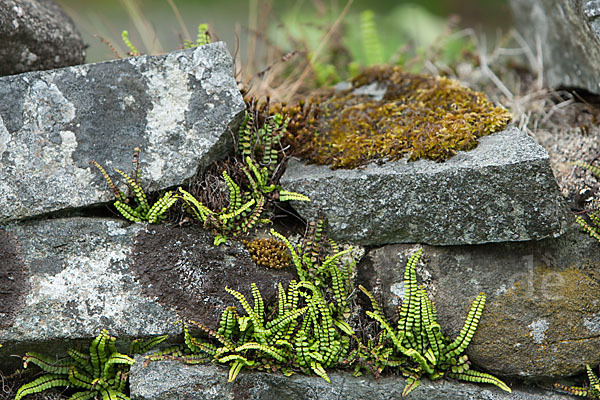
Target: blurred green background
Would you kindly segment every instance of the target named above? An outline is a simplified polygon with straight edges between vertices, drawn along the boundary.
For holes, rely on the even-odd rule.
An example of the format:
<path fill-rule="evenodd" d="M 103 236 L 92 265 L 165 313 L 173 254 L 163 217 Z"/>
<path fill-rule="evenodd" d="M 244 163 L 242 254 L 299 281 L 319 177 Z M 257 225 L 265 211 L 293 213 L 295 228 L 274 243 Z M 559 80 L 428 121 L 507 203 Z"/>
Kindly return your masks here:
<path fill-rule="evenodd" d="M 57 0 L 75 22 L 89 47 L 87 51 L 87 62 L 95 62 L 115 58 L 109 47 L 93 35 L 98 35 L 106 39 L 123 55 L 128 51 L 121 38 L 121 32 L 128 29 L 130 39 L 142 53 L 156 53 L 179 49 L 188 29 L 190 39 L 195 40 L 199 23 L 209 23 L 212 31 L 218 38 L 227 42 L 233 54 L 239 46 L 242 59 L 247 59 L 249 44 L 254 38 L 265 39 L 289 52 L 299 45 L 293 40 L 301 40 L 310 48 L 317 46 L 327 30 L 340 14 L 348 2 L 340 0 L 297 0 L 291 1 L 223 0 Z M 427 0 L 415 2 L 392 0 L 354 0 L 344 20 L 344 35 L 347 41 L 353 41 L 352 30 L 358 30 L 360 13 L 366 9 L 374 12 L 376 29 L 383 46 L 383 52 L 386 59 L 404 43 L 409 42 L 416 46 L 425 46 L 442 33 L 450 16 L 458 16 L 458 27 L 470 27 L 490 33 L 510 27 L 511 19 L 506 0 Z M 256 30 L 258 36 L 248 33 Z"/>

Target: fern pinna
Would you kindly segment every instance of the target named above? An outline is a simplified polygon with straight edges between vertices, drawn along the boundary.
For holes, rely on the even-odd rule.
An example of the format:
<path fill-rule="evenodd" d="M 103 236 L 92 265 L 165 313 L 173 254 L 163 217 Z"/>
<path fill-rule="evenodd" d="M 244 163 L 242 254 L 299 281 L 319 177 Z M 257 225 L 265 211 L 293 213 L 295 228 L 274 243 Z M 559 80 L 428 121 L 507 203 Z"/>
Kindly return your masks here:
<path fill-rule="evenodd" d="M 173 358 L 190 363 L 206 362 L 210 360 L 230 365 L 229 380 L 233 381 L 243 368 L 279 370 L 288 376 L 297 370 L 315 374 L 330 382 L 325 369 L 345 363 L 349 352 L 351 337 L 355 333 L 345 320 L 349 309 L 350 281 L 355 264 L 354 260 L 342 262 L 341 258 L 350 251 L 338 251 L 332 256 L 324 257 L 320 251 L 323 235 L 319 229 L 310 230 L 304 242 L 312 244 L 303 246 L 300 255 L 285 237 L 272 231 L 275 236 L 284 238 L 287 245 L 294 249 L 296 258 L 306 258 L 305 264 L 296 263 L 300 281 L 292 280 L 286 290 L 280 282 L 278 286 L 277 303 L 270 308 L 266 307 L 257 286 L 252 284 L 253 305 L 239 292 L 229 288 L 224 289 L 235 298 L 241 307 L 241 312 L 235 307 L 227 307 L 222 315 L 218 330 L 212 330 L 202 324 L 192 321 L 184 325 L 185 348 L 149 356 L 151 360 Z M 189 329 L 190 324 L 205 332 L 208 338 L 200 339 L 192 336 Z"/>
<path fill-rule="evenodd" d="M 568 387 L 557 383 L 556 382 L 554 386 L 571 394 L 582 397 L 587 397 L 593 399 L 600 399 L 600 379 L 595 375 L 590 366 L 586 364 L 586 370 L 589 382 L 589 385 L 585 387 Z"/>
<path fill-rule="evenodd" d="M 69 357 L 59 360 L 36 353 L 30 352 L 23 357 L 25 369 L 30 364 L 34 364 L 41 368 L 46 374 L 20 387 L 16 393 L 15 400 L 56 387 L 69 387 L 82 389 L 71 396 L 68 400 L 88 400 L 92 399 L 113 400 L 129 400 L 129 397 L 124 394 L 126 387 L 130 367 L 134 362 L 132 355 L 137 354 L 143 354 L 166 339 L 167 335 L 142 340 L 138 339 L 130 343 L 128 354 L 119 353 L 115 346 L 116 338 L 110 335 L 104 329 L 91 343 L 88 354 L 70 348 L 67 352 Z"/>
<path fill-rule="evenodd" d="M 383 330 L 380 337 L 376 351 L 363 354 L 366 358 L 375 357 L 374 363 L 388 363 L 392 366 L 398 366 L 407 378 L 407 384 L 403 391 L 403 397 L 419 386 L 422 375 L 426 375 L 431 379 L 439 379 L 445 376 L 470 382 L 491 383 L 506 391 L 512 392 L 504 382 L 489 374 L 472 370 L 467 356 L 463 354 L 474 335 L 485 304 L 485 295 L 482 293 L 474 300 L 462 329 L 456 339 L 452 341 L 441 332 L 441 328 L 437 321 L 436 305 L 430 301 L 424 288 L 418 286 L 416 276 L 416 265 L 422 253 L 421 248 L 408 260 L 404 274 L 404 298 L 399 309 L 399 320 L 395 328 L 388 322 L 373 295 L 363 287 L 359 286 L 360 290 L 370 299 L 374 311 L 367 311 L 367 315 L 378 322 Z"/>
<path fill-rule="evenodd" d="M 133 160 L 135 174 L 133 178 L 119 169 L 113 169 L 124 178 L 137 204 L 134 209 L 130 204 L 130 200 L 115 184 L 103 167 L 95 161 L 90 161 L 90 164 L 96 167 L 105 179 L 116 199 L 113 205 L 119 212 L 124 217 L 132 222 L 148 222 L 152 224 L 158 223 L 166 218 L 166 214 L 169 209 L 177 200 L 177 198 L 172 191 L 168 191 L 161 196 L 155 203 L 150 206 L 148 202 L 147 196 L 141 186 L 140 181 L 141 176 L 140 171 L 139 157 L 140 149 L 136 148 L 134 153 Z"/>

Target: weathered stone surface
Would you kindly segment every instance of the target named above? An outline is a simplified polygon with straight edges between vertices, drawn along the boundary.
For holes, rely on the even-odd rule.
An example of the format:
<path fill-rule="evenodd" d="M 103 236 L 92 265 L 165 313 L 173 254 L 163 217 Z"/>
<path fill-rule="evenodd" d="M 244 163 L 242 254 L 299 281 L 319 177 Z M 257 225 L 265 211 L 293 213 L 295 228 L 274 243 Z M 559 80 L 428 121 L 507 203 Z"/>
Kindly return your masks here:
<path fill-rule="evenodd" d="M 442 164 L 427 160 L 389 162 L 381 165 L 371 164 L 360 170 L 332 170 L 326 166 L 308 165 L 291 160 L 280 182 L 286 190 L 298 191 L 310 197 L 312 202 L 294 202 L 294 206 L 304 218 L 313 218 L 321 210 L 328 219 L 333 238 L 368 245 L 411 242 L 446 245 L 528 240 L 559 236 L 565 229 L 568 213 L 553 176 L 546 151 L 525 134 L 513 127 L 501 132 L 480 138 L 480 146 L 468 152 L 461 152 Z"/>
<path fill-rule="evenodd" d="M 443 331 L 451 337 L 457 337 L 471 304 L 479 292 L 487 293 L 487 303 L 477 331 L 467 351 L 470 361 L 498 375 L 537 378 L 568 376 L 582 371 L 586 363 L 597 366 L 600 361 L 600 283 L 598 243 L 575 225 L 559 239 L 548 239 L 538 242 L 439 247 L 423 246 L 423 257 L 417 268 L 418 280 L 424 284 L 431 298 L 436 302 L 439 321 Z M 395 308 L 403 294 L 403 274 L 407 259 L 417 246 L 413 245 L 390 245 L 371 251 L 359 268 L 359 279 L 382 296 L 387 314 L 393 317 Z"/>
<path fill-rule="evenodd" d="M 233 383 L 227 382 L 227 368 L 208 365 L 189 366 L 175 361 L 150 362 L 146 367 L 143 359 L 139 355 L 131 371 L 130 382 L 132 400 L 216 400 L 229 399 L 276 400 L 317 399 L 322 400 L 345 399 L 368 399 L 375 400 L 402 399 L 401 394 L 406 382 L 402 377 L 384 377 L 378 381 L 368 376 L 357 378 L 348 373 L 330 372 L 331 384 L 318 377 L 311 377 L 298 374 L 288 377 L 278 374 L 274 374 L 241 372 Z M 419 387 L 405 398 L 415 400 L 443 400 L 452 399 L 485 400 L 517 399 L 526 400 L 568 400 L 569 396 L 533 388 L 513 389 L 513 393 L 509 394 L 489 385 L 477 385 L 447 380 L 432 382 L 425 379 Z"/>
<path fill-rule="evenodd" d="M 257 282 L 265 300 L 274 298 L 277 283 L 292 280 L 292 270 L 271 270 L 254 265 L 242 244 L 230 242 L 217 248 L 212 245 L 213 238 L 196 227 L 146 226 L 142 224 L 128 224 L 121 220 L 86 218 L 65 218 L 22 222 L 6 225 L 0 233 L 0 343 L 4 344 L 3 351 L 21 355 L 28 351 L 42 351 L 49 354 L 62 352 L 77 339 L 88 341 L 104 329 L 123 340 L 161 334 L 178 334 L 182 330 L 175 322 L 183 318 L 196 320 L 212 327 L 216 326 L 221 313 L 229 304 L 239 306 L 234 298 L 224 290 L 225 286 L 241 291 L 251 301 L 250 282 Z M 0 368 L 7 363 L 18 364 L 20 360 L 0 358 Z"/>
<path fill-rule="evenodd" d="M 280 281 L 286 288 L 289 281 L 297 278 L 292 266 L 281 270 L 275 270 L 257 266 L 251 259 L 242 243 L 230 241 L 218 247 L 213 246 L 213 237 L 198 227 L 188 227 L 181 229 L 162 226 L 151 226 L 139 232 L 136 238 L 136 246 L 133 253 L 133 268 L 145 294 L 150 297 L 155 298 L 162 304 L 176 309 L 182 317 L 200 322 L 214 329 L 218 328 L 218 324 L 223 310 L 229 305 L 240 306 L 236 299 L 224 290 L 226 286 L 245 295 L 248 300 L 252 302 L 251 283 L 256 283 L 266 304 L 274 304 L 277 293 L 277 285 Z"/>
<path fill-rule="evenodd" d="M 582 88 L 596 94 L 600 94 L 600 5 L 599 1 L 579 0 L 510 0 L 516 27 L 522 33 L 533 53 L 540 52 L 543 57 L 544 80 L 550 87 L 571 87 Z"/>
<path fill-rule="evenodd" d="M 199 168 L 230 151 L 231 136 L 228 127 L 237 123 L 245 106 L 232 74 L 232 61 L 224 43 L 213 43 L 199 48 L 157 56 L 145 56 L 0 78 L 0 177 L 0 221 L 8 221 L 64 209 L 87 206 L 110 200 L 112 196 L 99 172 L 90 168 L 89 160 L 96 160 L 111 173 L 113 167 L 131 172 L 131 155 L 135 147 L 141 147 L 142 185 L 151 191 L 181 184 L 195 174 Z"/>
<path fill-rule="evenodd" d="M 26 72 L 64 67 L 83 63 L 85 58 L 85 47 L 80 35 L 72 21 L 60 7 L 52 0 L 0 0 L 0 76 Z"/>
<path fill-rule="evenodd" d="M 4 227 L 7 233 L 12 235 L 20 248 L 20 262 L 16 267 L 24 269 L 17 284 L 27 289 L 18 295 L 6 298 L 3 292 L 0 302 L 13 301 L 20 306 L 9 315 L 0 315 L 0 342 L 8 354 L 23 354 L 27 351 L 59 352 L 73 343 L 66 342 L 77 339 L 94 337 L 104 328 L 122 339 L 178 332 L 179 328 L 174 323 L 178 317 L 174 311 L 143 295 L 141 287 L 130 270 L 131 254 L 135 235 L 144 225 L 138 224 L 127 226 L 122 221 L 107 219 L 72 218 L 11 224 Z M 15 267 L 13 257 L 7 257 L 7 248 L 3 246 L 0 250 L 0 269 Z M 19 363 L 18 357 L 0 358 L 0 367 L 9 363 Z M 0 273 L 0 288 L 7 283 Z"/>

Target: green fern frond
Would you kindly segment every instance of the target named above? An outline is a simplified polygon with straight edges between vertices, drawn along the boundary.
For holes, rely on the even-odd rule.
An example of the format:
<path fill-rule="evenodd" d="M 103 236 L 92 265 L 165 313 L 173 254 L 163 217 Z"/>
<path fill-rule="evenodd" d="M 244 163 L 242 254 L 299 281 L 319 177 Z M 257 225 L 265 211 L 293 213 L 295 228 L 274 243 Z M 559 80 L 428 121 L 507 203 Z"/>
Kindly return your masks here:
<path fill-rule="evenodd" d="M 149 351 L 168 338 L 168 335 L 161 335 L 145 339 L 136 339 L 131 342 L 129 347 L 128 354 L 143 354 Z"/>
<path fill-rule="evenodd" d="M 480 293 L 473 302 L 468 314 L 467 318 L 457 338 L 446 348 L 445 355 L 447 357 L 453 357 L 462 353 L 465 351 L 472 338 L 475 333 L 485 305 L 486 297 L 484 293 Z"/>
<path fill-rule="evenodd" d="M 279 201 L 283 202 L 288 201 L 304 201 L 311 202 L 310 198 L 302 194 L 296 192 L 292 192 L 284 190 L 279 190 L 278 194 L 279 196 Z"/>
<path fill-rule="evenodd" d="M 371 10 L 365 10 L 360 14 L 361 26 L 361 33 L 363 48 L 366 58 L 367 66 L 378 64 L 382 64 L 384 62 L 381 42 L 377 33 L 375 18 L 375 13 Z"/>
<path fill-rule="evenodd" d="M 452 378 L 470 382 L 475 383 L 485 383 L 492 384 L 509 393 L 513 391 L 501 380 L 489 374 L 472 370 L 468 370 L 463 373 L 449 373 L 449 376 Z"/>
<path fill-rule="evenodd" d="M 419 386 L 421 382 L 420 379 L 417 379 L 411 377 L 407 379 L 407 382 L 402 392 L 402 397 L 405 397 Z"/>
<path fill-rule="evenodd" d="M 45 372 L 56 374 L 67 374 L 72 364 L 72 361 L 68 359 L 57 360 L 53 358 L 47 357 L 41 354 L 33 352 L 27 352 L 23 359 L 24 363 L 23 368 L 27 368 L 29 363 L 35 364 L 39 367 Z"/>
<path fill-rule="evenodd" d="M 125 44 L 129 49 L 130 50 L 129 54 L 132 56 L 138 56 L 141 54 L 134 45 L 133 45 L 128 36 L 128 31 L 123 29 L 122 34 L 122 39 Z"/>
<path fill-rule="evenodd" d="M 31 382 L 24 385 L 19 388 L 15 396 L 15 400 L 19 400 L 28 395 L 33 394 L 39 393 L 50 389 L 56 387 L 60 387 L 69 386 L 69 380 L 65 378 L 61 373 L 60 375 L 54 374 L 47 374 L 38 378 Z"/>
<path fill-rule="evenodd" d="M 97 168 L 100 172 L 106 181 L 109 187 L 113 193 L 116 200 L 123 202 L 127 202 L 127 198 L 124 193 L 119 190 L 103 167 L 97 162 L 92 160 L 89 163 Z"/>
<path fill-rule="evenodd" d="M 331 381 L 327 374 L 325 370 L 320 363 L 313 361 L 311 361 L 310 365 L 312 370 L 315 374 L 323 379 L 329 383 L 331 383 Z"/>

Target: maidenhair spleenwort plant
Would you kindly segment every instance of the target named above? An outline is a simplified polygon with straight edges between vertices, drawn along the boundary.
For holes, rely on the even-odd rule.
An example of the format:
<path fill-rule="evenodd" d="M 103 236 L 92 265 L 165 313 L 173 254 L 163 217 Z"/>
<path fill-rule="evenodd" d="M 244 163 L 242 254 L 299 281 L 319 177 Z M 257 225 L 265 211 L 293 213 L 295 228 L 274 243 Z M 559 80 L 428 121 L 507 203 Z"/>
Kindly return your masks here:
<path fill-rule="evenodd" d="M 67 352 L 69 357 L 59 360 L 36 353 L 29 352 L 23 357 L 25 369 L 31 363 L 40 367 L 46 374 L 20 387 L 16 393 L 15 400 L 19 400 L 28 395 L 39 393 L 54 387 L 67 387 L 82 389 L 71 396 L 68 400 L 88 400 L 92 399 L 113 400 L 130 400 L 124 393 L 128 378 L 130 366 L 134 363 L 132 356 L 136 354 L 143 354 L 166 339 L 168 335 L 160 336 L 143 340 L 138 339 L 131 342 L 127 354 L 118 352 L 115 345 L 116 338 L 110 335 L 104 329 L 92 342 L 87 354 L 71 348 Z"/>
<path fill-rule="evenodd" d="M 219 210 L 212 210 L 184 189 L 179 188 L 176 197 L 184 201 L 188 210 L 195 219 L 203 224 L 204 228 L 212 232 L 215 237 L 214 244 L 219 245 L 223 243 L 230 237 L 234 237 L 246 233 L 258 223 L 268 223 L 269 219 L 263 217 L 263 212 L 269 201 L 311 201 L 308 197 L 299 193 L 286 191 L 279 185 L 275 181 L 274 175 L 280 163 L 277 147 L 282 136 L 285 132 L 287 123 L 280 114 L 276 114 L 269 118 L 262 128 L 256 128 L 252 114 L 247 112 L 238 133 L 238 152 L 243 158 L 241 169 L 247 178 L 249 191 L 242 190 L 239 182 L 234 182 L 227 172 L 223 171 L 222 175 L 229 192 L 229 201 L 227 206 Z"/>
<path fill-rule="evenodd" d="M 130 200 L 114 183 L 104 168 L 95 161 L 89 163 L 97 168 L 105 179 L 113 193 L 115 197 L 114 207 L 118 210 L 121 215 L 130 221 L 135 222 L 148 222 L 152 224 L 159 223 L 166 218 L 166 214 L 169 209 L 178 199 L 171 190 L 165 193 L 151 206 L 148 202 L 147 196 L 140 184 L 141 175 L 140 170 L 139 158 L 140 148 L 134 149 L 133 161 L 135 173 L 134 178 L 132 178 L 121 170 L 115 168 L 113 169 L 124 178 L 137 204 L 134 208 L 130 204 Z"/>
<path fill-rule="evenodd" d="M 152 360 L 169 358 L 191 363 L 213 361 L 229 366 L 229 381 L 233 381 L 243 368 L 261 369 L 271 371 L 280 371 L 288 376 L 298 370 L 308 373 L 313 373 L 330 382 L 325 369 L 343 364 L 346 360 L 353 331 L 343 318 L 342 312 L 348 309 L 350 281 L 344 278 L 351 276 L 355 263 L 354 259 L 343 263 L 340 252 L 324 260 L 319 258 L 311 262 L 314 269 L 310 274 L 305 271 L 299 272 L 300 281 L 292 280 L 286 290 L 279 282 L 277 302 L 271 310 L 266 307 L 256 284 L 251 285 L 253 305 L 238 291 L 225 288 L 239 303 L 243 311 L 239 313 L 237 307 L 227 307 L 223 312 L 217 332 L 200 323 L 191 321 L 183 327 L 186 348 L 169 349 L 146 357 Z M 195 338 L 189 331 L 190 324 L 207 333 L 208 338 Z M 320 284 L 307 278 L 320 275 Z"/>
<path fill-rule="evenodd" d="M 555 387 L 556 387 L 576 396 L 587 397 L 593 399 L 600 399 L 600 379 L 595 375 L 590 366 L 586 364 L 586 368 L 589 384 L 587 387 L 567 387 L 561 384 L 555 383 Z"/>
<path fill-rule="evenodd" d="M 367 359 L 376 358 L 372 362 L 379 365 L 398 366 L 407 379 L 407 384 L 403 391 L 403 397 L 419 386 L 421 377 L 424 375 L 434 380 L 447 376 L 452 378 L 472 382 L 493 384 L 510 393 L 510 388 L 499 379 L 489 374 L 472 370 L 467 357 L 464 353 L 475 332 L 485 304 L 485 295 L 481 292 L 474 301 L 468 313 L 466 321 L 457 338 L 453 341 L 443 334 L 438 323 L 435 305 L 430 301 L 424 288 L 418 286 L 416 278 L 416 265 L 422 253 L 421 249 L 411 256 L 406 266 L 404 276 L 404 298 L 399 309 L 399 318 L 396 328 L 392 327 L 383 314 L 382 310 L 372 294 L 360 285 L 360 290 L 370 299 L 374 311 L 367 311 L 367 315 L 378 322 L 383 330 L 377 343 L 371 343 L 362 356 Z"/>
<path fill-rule="evenodd" d="M 590 211 L 587 215 L 590 220 L 591 224 L 586 221 L 582 216 L 576 215 L 576 222 L 592 237 L 599 241 L 600 241 L 600 202 L 596 201 L 595 204 L 595 210 Z M 573 163 L 573 164 L 589 170 L 596 178 L 600 178 L 600 167 L 589 164 L 579 161 Z"/>

